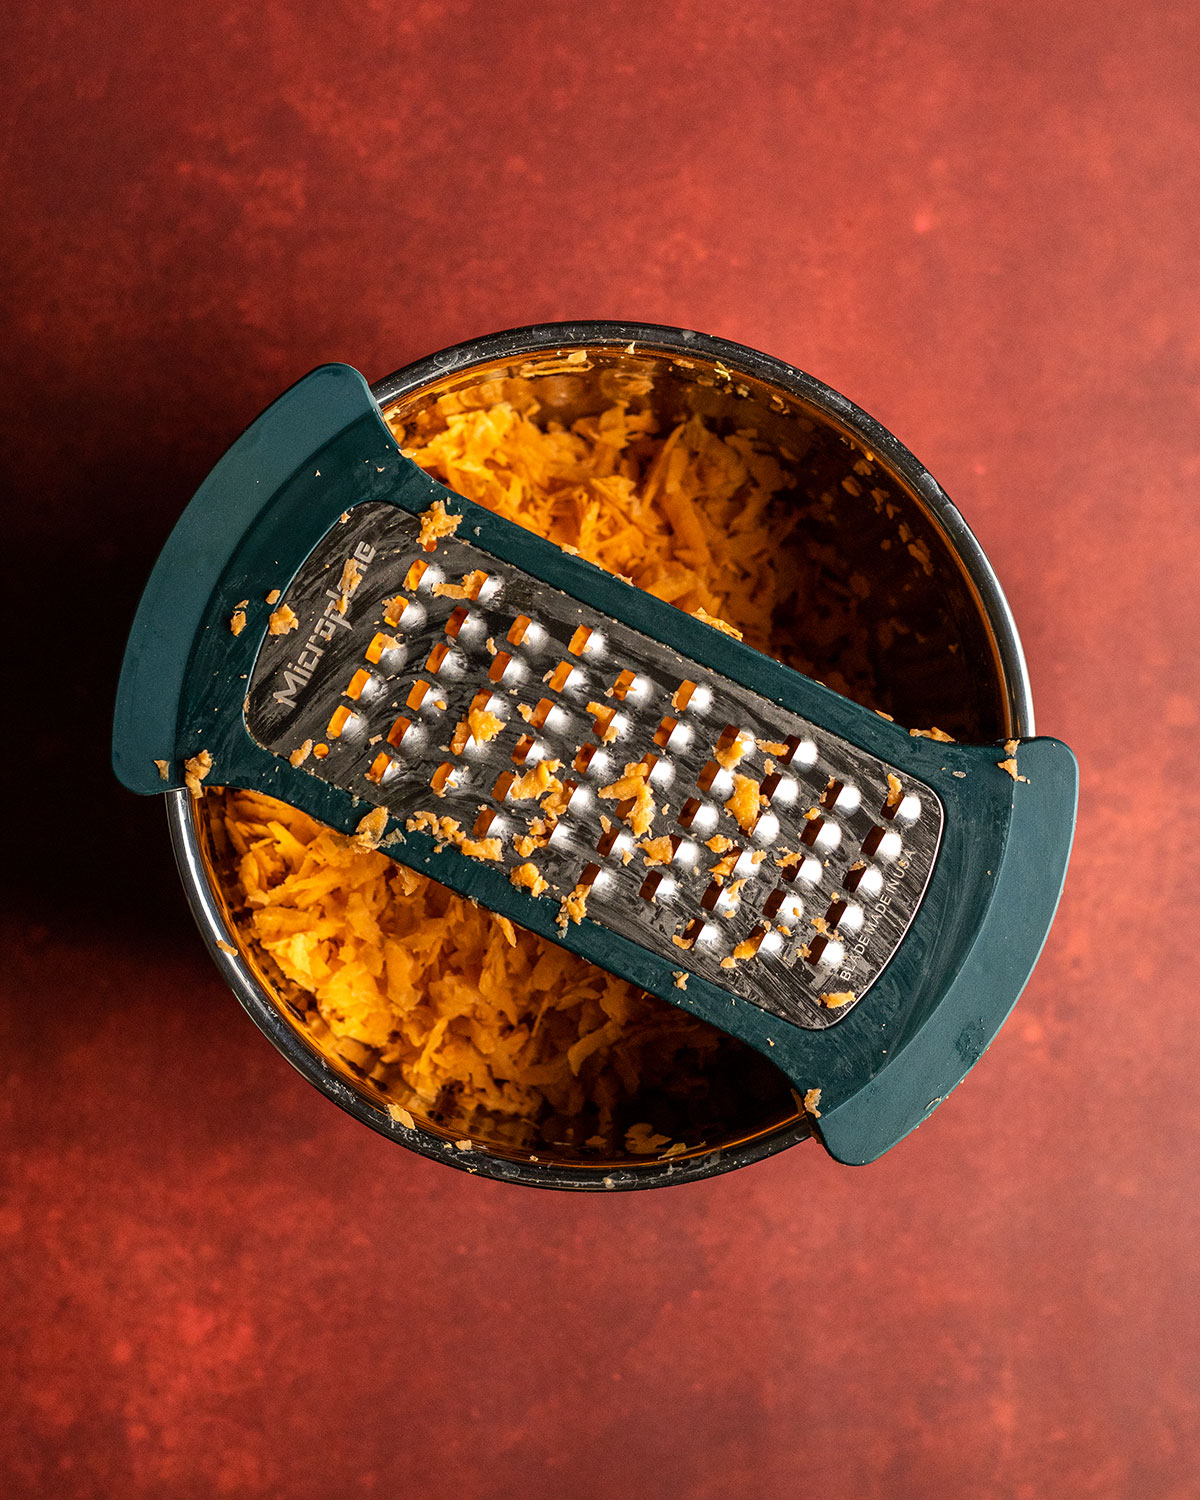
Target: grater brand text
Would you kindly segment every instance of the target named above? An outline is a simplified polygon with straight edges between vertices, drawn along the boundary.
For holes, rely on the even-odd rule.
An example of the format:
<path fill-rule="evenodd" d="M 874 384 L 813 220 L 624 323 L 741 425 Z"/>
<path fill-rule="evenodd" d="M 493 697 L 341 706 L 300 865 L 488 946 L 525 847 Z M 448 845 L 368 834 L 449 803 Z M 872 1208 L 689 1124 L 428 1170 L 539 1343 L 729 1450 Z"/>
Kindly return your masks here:
<path fill-rule="evenodd" d="M 326 589 L 324 596 L 326 601 L 310 634 L 293 660 L 287 661 L 281 671 L 282 687 L 273 693 L 276 702 L 293 710 L 297 707 L 297 694 L 308 685 L 325 651 L 325 643 L 331 641 L 339 629 L 352 630 L 351 622 L 345 617 L 348 611 L 347 596 L 339 589 Z M 376 554 L 376 548 L 366 542 L 359 542 L 351 557 L 361 568 L 360 581 Z"/>
<path fill-rule="evenodd" d="M 865 926 L 851 948 L 847 961 L 838 972 L 838 979 L 848 980 L 854 977 L 854 972 L 858 961 L 864 959 L 869 943 L 884 916 L 892 904 L 892 899 L 899 890 L 902 879 L 901 873 L 897 872 L 886 883 L 885 887 L 875 902 L 871 920 Z"/>

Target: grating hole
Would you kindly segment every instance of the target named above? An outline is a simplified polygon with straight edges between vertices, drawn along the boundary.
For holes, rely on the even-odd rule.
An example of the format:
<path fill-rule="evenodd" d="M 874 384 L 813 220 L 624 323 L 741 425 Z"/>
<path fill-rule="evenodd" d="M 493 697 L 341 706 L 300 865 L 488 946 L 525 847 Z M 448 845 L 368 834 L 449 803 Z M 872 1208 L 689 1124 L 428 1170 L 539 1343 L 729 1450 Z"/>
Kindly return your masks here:
<path fill-rule="evenodd" d="M 385 601 L 384 622 L 394 627 L 399 625 L 402 617 L 410 601 L 398 595 Z"/>
<path fill-rule="evenodd" d="M 531 618 L 521 613 L 517 617 L 507 633 L 506 640 L 515 646 L 521 645 L 532 623 Z"/>
<path fill-rule="evenodd" d="M 469 616 L 469 612 L 465 606 L 457 606 L 447 620 L 444 633 L 452 639 L 456 639 Z"/>
<path fill-rule="evenodd" d="M 722 768 L 715 760 L 709 760 L 702 769 L 697 778 L 697 783 L 701 790 L 706 792 L 711 790 L 716 779 L 720 775 Z"/>
<path fill-rule="evenodd" d="M 882 831 L 882 836 L 878 841 L 874 849 L 867 849 L 865 840 L 863 846 L 863 853 L 877 853 L 879 859 L 889 861 L 897 858 L 901 851 L 903 846 L 900 834 L 893 830 Z"/>
<path fill-rule="evenodd" d="M 440 642 L 433 645 L 425 664 L 425 668 L 435 674 L 439 671 L 449 653 L 449 647 L 445 644 Z"/>
<path fill-rule="evenodd" d="M 336 708 L 329 721 L 326 732 L 329 738 L 338 738 L 353 716 L 352 711 L 343 705 Z"/>
<path fill-rule="evenodd" d="M 701 907 L 707 911 L 714 911 L 722 893 L 723 888 L 717 881 L 712 880 L 701 897 Z"/>
<path fill-rule="evenodd" d="M 502 802 L 507 798 L 508 794 L 516 779 L 512 772 L 504 771 L 497 779 L 493 787 L 492 796 L 497 802 Z"/>
<path fill-rule="evenodd" d="M 671 703 L 678 714 L 686 711 L 696 691 L 697 685 L 688 679 L 681 683 L 672 696 Z"/>
<path fill-rule="evenodd" d="M 371 674 L 363 669 L 359 669 L 355 673 L 345 691 L 345 695 L 355 700 L 359 699 L 364 689 L 371 680 Z"/>
<path fill-rule="evenodd" d="M 464 720 L 459 722 L 456 726 L 450 742 L 450 749 L 453 754 L 460 755 L 465 751 L 470 738 L 470 731 L 468 722 Z"/>
<path fill-rule="evenodd" d="M 379 664 L 384 651 L 391 648 L 391 638 L 379 631 L 374 636 L 364 653 L 365 659 L 372 664 Z"/>
<path fill-rule="evenodd" d="M 589 743 L 580 747 L 573 761 L 573 769 L 582 774 L 586 773 L 599 747 Z"/>
<path fill-rule="evenodd" d="M 718 752 L 724 752 L 732 748 L 740 737 L 741 731 L 737 726 L 727 724 L 722 730 L 715 747 Z"/>
<path fill-rule="evenodd" d="M 384 752 L 378 752 L 365 774 L 366 779 L 377 785 L 381 782 L 386 772 L 393 763 L 388 755 Z"/>
<path fill-rule="evenodd" d="M 572 663 L 565 661 L 560 661 L 548 678 L 549 687 L 556 692 L 562 691 L 575 668 Z"/>
<path fill-rule="evenodd" d="M 704 929 L 705 924 L 701 918 L 693 918 L 685 929 L 681 939 L 682 945 L 686 948 L 694 947 Z"/>
<path fill-rule="evenodd" d="M 760 924 L 753 929 L 738 947 L 741 951 L 738 956 L 745 958 L 755 956 L 766 935 L 766 928 Z"/>
<path fill-rule="evenodd" d="M 431 685 L 419 678 L 413 685 L 406 699 L 406 706 L 415 711 L 419 709 L 430 690 Z"/>
<path fill-rule="evenodd" d="M 491 681 L 498 683 L 502 680 L 512 660 L 511 655 L 505 652 L 499 652 L 492 661 L 487 675 Z"/>
<path fill-rule="evenodd" d="M 825 819 L 818 816 L 806 820 L 805 825 L 800 837 L 800 841 L 803 845 L 811 847 L 815 844 L 825 825 Z"/>
<path fill-rule="evenodd" d="M 816 758 L 816 748 L 812 741 L 797 735 L 791 735 L 785 740 L 786 750 L 784 755 L 779 758 L 783 764 L 788 765 L 795 763 L 801 765 L 811 765 L 815 763 Z"/>
<path fill-rule="evenodd" d="M 861 846 L 862 852 L 869 857 L 875 855 L 878 851 L 885 835 L 885 829 L 877 825 L 872 828 L 864 839 Z"/>
<path fill-rule="evenodd" d="M 678 720 L 668 716 L 662 719 L 654 735 L 654 742 L 661 748 L 667 748 L 672 735 L 678 727 Z"/>
<path fill-rule="evenodd" d="M 616 714 L 616 710 L 608 706 L 597 705 L 588 705 L 599 710 L 595 714 L 593 725 L 594 731 L 602 740 L 609 732 Z"/>
<path fill-rule="evenodd" d="M 786 898 L 786 893 L 781 889 L 777 888 L 770 893 L 763 906 L 763 914 L 765 918 L 772 919 L 778 914 Z"/>
<path fill-rule="evenodd" d="M 848 903 L 842 900 L 836 900 L 831 903 L 826 912 L 824 920 L 831 929 L 837 928 L 846 912 Z"/>
<path fill-rule="evenodd" d="M 620 835 L 620 831 L 615 825 L 602 833 L 596 845 L 597 852 L 606 857 L 611 854 Z"/>
<path fill-rule="evenodd" d="M 443 762 L 436 770 L 431 778 L 430 785 L 435 792 L 442 793 L 451 782 L 455 768 L 452 762 Z"/>
<path fill-rule="evenodd" d="M 676 821 L 684 828 L 691 828 L 696 816 L 702 805 L 699 799 L 693 797 L 686 800 L 681 808 Z"/>
<path fill-rule="evenodd" d="M 472 829 L 472 836 L 477 839 L 484 837 L 488 832 L 497 817 L 495 810 L 485 807 L 480 809 L 479 814 Z"/>
<path fill-rule="evenodd" d="M 807 946 L 806 961 L 814 967 L 820 963 L 822 956 L 829 945 L 829 939 L 819 933 Z"/>
<path fill-rule="evenodd" d="M 612 690 L 614 696 L 623 702 L 637 680 L 637 674 L 629 670 L 623 670 L 617 677 Z"/>
<path fill-rule="evenodd" d="M 541 698 L 536 706 L 529 722 L 537 729 L 542 729 L 545 725 L 548 717 L 555 706 L 549 698 Z"/>
<path fill-rule="evenodd" d="M 840 826 L 834 821 L 825 821 L 818 832 L 816 841 L 819 848 L 830 853 L 840 845 L 842 835 Z"/>
<path fill-rule="evenodd" d="M 641 885 L 639 894 L 647 901 L 653 901 L 656 894 L 663 882 L 664 877 L 662 873 L 657 871 L 652 871 L 645 879 Z"/>
<path fill-rule="evenodd" d="M 406 575 L 404 587 L 413 592 L 417 589 L 423 577 L 428 570 L 430 564 L 418 559 L 412 563 Z"/>
<path fill-rule="evenodd" d="M 831 776 L 820 798 L 820 804 L 828 809 L 833 809 L 844 787 L 844 783 Z"/>
<path fill-rule="evenodd" d="M 388 733 L 387 738 L 388 743 L 398 748 L 406 733 L 412 726 L 412 721 L 402 716 L 397 718 Z"/>
<path fill-rule="evenodd" d="M 533 736 L 527 735 L 521 735 L 514 746 L 511 757 L 514 764 L 520 765 L 525 762 L 534 746 L 535 741 Z"/>
<path fill-rule="evenodd" d="M 572 655 L 583 656 L 593 632 L 589 627 L 579 626 L 574 632 L 568 645 L 568 650 Z"/>
<path fill-rule="evenodd" d="M 600 866 L 594 862 L 586 865 L 581 874 L 577 883 L 586 889 L 590 889 L 594 885 L 600 874 Z"/>

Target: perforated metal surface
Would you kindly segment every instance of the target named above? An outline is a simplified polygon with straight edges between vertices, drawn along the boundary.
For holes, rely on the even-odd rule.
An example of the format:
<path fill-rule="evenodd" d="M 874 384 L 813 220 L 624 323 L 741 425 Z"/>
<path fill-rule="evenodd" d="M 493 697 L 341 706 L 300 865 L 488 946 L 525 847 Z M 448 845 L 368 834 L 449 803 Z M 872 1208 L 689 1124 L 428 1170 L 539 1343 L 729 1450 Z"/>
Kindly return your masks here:
<path fill-rule="evenodd" d="M 361 504 L 314 549 L 283 600 L 299 620 L 292 632 L 266 638 L 250 679 L 247 729 L 264 748 L 287 757 L 311 740 L 304 769 L 411 823 L 424 814 L 454 821 L 446 842 L 475 839 L 510 872 L 530 862 L 556 901 L 584 887 L 587 917 L 743 998 L 805 1027 L 824 1028 L 849 1013 L 890 958 L 915 914 L 935 859 L 944 815 L 934 790 L 790 712 L 462 540 L 443 538 L 431 554 L 418 547 L 419 519 L 387 504 Z M 497 717 L 502 726 L 482 744 L 468 731 L 471 709 Z M 738 790 L 747 806 L 726 805 Z M 653 796 L 628 795 L 643 783 Z"/>

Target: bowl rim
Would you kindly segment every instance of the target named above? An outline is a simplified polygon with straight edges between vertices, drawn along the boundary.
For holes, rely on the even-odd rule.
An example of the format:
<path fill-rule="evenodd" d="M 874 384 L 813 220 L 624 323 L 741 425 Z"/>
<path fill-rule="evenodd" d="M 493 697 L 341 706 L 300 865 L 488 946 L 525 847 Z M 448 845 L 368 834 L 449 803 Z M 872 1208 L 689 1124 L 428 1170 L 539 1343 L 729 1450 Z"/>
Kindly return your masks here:
<path fill-rule="evenodd" d="M 604 320 L 541 323 L 508 329 L 461 342 L 412 362 L 370 385 L 380 407 L 477 365 L 583 347 L 614 347 L 722 363 L 733 371 L 780 388 L 812 406 L 881 458 L 913 491 L 942 532 L 976 592 L 997 659 L 1011 735 L 1025 739 L 1036 732 L 1027 664 L 1013 615 L 990 561 L 954 503 L 925 467 L 896 437 L 845 396 L 782 359 L 722 338 L 672 326 Z M 220 894 L 210 879 L 199 824 L 198 801 L 183 789 L 165 796 L 170 839 L 189 906 L 220 974 L 257 1027 L 296 1070 L 342 1109 L 377 1132 L 429 1158 L 469 1173 L 524 1186 L 571 1191 L 637 1191 L 705 1179 L 769 1158 L 812 1134 L 804 1118 L 707 1154 L 601 1168 L 497 1155 L 483 1149 L 460 1151 L 453 1142 L 420 1128 L 408 1129 L 333 1068 L 266 994 L 240 951 Z"/>

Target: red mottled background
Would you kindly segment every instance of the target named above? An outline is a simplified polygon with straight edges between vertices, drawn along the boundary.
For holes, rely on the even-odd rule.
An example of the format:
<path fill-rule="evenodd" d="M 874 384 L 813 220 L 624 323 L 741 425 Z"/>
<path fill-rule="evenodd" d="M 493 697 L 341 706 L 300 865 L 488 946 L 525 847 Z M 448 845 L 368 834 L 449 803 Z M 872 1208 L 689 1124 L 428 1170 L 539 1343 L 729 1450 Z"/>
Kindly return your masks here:
<path fill-rule="evenodd" d="M 1196 1044 L 1198 626 L 1200 14 L 1193 0 L 1102 0 L 525 3 L 354 0 L 10 0 L 3 15 L 0 461 L 7 484 L 4 641 L 20 663 L 9 701 L 4 817 L 22 836 L 3 863 L 0 1491 L 10 1497 L 419 1496 L 423 1500 L 824 1496 L 898 1500 L 1193 1500 L 1200 1489 Z M 532 1194 L 455 1174 L 388 1145 L 320 1099 L 252 1029 L 202 954 L 171 868 L 161 814 L 111 784 L 104 743 L 122 637 L 150 562 L 197 481 L 258 408 L 318 361 L 346 358 L 373 378 L 445 344 L 512 324 L 568 317 L 626 317 L 687 325 L 759 346 L 811 370 L 883 419 L 945 482 L 994 559 L 1025 635 L 1042 727 L 1074 744 L 1084 768 L 1079 843 L 1058 926 L 1020 1008 L 976 1073 L 920 1131 L 873 1168 L 841 1170 L 812 1145 L 707 1185 L 613 1199 Z"/>

